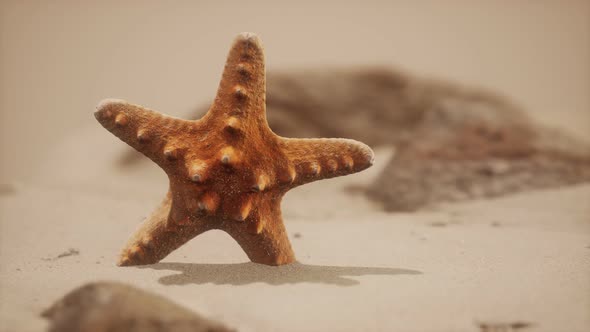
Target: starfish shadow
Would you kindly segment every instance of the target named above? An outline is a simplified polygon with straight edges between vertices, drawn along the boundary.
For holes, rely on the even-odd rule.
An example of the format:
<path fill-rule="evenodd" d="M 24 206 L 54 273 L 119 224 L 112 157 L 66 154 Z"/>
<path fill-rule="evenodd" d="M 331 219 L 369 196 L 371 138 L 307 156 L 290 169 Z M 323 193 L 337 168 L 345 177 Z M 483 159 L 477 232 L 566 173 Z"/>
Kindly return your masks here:
<path fill-rule="evenodd" d="M 139 267 L 157 270 L 173 270 L 181 273 L 162 277 L 157 281 L 164 285 L 204 284 L 209 283 L 217 284 L 244 285 L 260 282 L 275 285 L 303 283 L 311 283 L 328 284 L 340 286 L 351 286 L 359 284 L 358 280 L 346 278 L 352 276 L 375 275 L 418 275 L 423 273 L 416 270 L 380 267 L 351 267 L 310 265 L 298 263 L 281 266 L 270 266 L 248 262 L 249 263 L 225 264 L 168 263 L 161 263 Z"/>

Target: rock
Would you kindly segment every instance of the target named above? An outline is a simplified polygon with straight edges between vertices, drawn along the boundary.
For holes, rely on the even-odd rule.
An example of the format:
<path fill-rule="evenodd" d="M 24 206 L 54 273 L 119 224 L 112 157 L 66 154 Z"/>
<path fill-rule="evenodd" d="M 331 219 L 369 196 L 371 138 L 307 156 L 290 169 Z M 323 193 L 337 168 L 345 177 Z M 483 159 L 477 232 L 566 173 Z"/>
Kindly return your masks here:
<path fill-rule="evenodd" d="M 375 181 L 364 192 L 379 203 L 388 211 L 412 211 L 443 202 L 454 202 L 472 199 L 495 197 L 528 190 L 560 187 L 590 181 L 590 148 L 587 144 L 558 131 L 536 125 L 521 108 L 499 94 L 442 80 L 425 79 L 397 70 L 383 68 L 303 70 L 295 72 L 269 72 L 267 78 L 267 111 L 270 127 L 279 135 L 293 137 L 348 137 L 365 142 L 372 147 L 391 145 L 396 147 L 396 154 Z M 130 152 L 122 161 L 125 166 L 137 160 Z M 198 118 L 207 110 L 203 107 L 193 117 Z"/>
<path fill-rule="evenodd" d="M 232 331 L 221 324 L 204 318 L 162 297 L 125 284 L 113 282 L 94 282 L 73 290 L 42 313 L 42 316 L 50 320 L 49 332 L 108 332 L 165 332 L 169 331 L 214 332 Z"/>

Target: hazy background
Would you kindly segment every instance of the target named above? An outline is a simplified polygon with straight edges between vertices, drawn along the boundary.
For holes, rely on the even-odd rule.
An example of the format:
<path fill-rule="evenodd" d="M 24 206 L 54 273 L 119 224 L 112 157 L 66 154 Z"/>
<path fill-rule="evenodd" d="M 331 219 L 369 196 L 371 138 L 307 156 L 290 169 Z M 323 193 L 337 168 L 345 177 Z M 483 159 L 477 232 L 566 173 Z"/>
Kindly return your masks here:
<path fill-rule="evenodd" d="M 70 133 L 98 126 L 92 114 L 97 103 L 107 97 L 122 98 L 172 115 L 185 115 L 198 104 L 208 101 L 214 96 L 230 43 L 236 34 L 243 31 L 256 32 L 265 44 L 268 70 L 310 66 L 316 67 L 378 64 L 396 66 L 418 73 L 491 88 L 511 96 L 542 122 L 569 130 L 579 136 L 590 137 L 590 1 L 439 1 L 401 2 L 377 1 L 317 3 L 313 1 L 288 2 L 160 1 L 103 1 L 90 3 L 85 1 L 0 1 L 0 145 L 1 159 L 0 180 L 26 180 L 29 173 L 42 167 L 36 162 Z M 92 151 L 101 146 L 88 146 L 88 150 L 78 152 L 92 158 Z"/>

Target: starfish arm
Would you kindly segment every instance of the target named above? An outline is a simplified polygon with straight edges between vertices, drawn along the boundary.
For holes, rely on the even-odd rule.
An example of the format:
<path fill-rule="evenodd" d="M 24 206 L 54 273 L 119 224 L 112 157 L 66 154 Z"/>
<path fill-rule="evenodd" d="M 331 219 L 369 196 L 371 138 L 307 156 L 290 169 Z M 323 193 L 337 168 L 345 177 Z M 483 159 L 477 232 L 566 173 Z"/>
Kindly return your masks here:
<path fill-rule="evenodd" d="M 360 142 L 351 139 L 333 138 L 327 139 L 323 138 L 319 139 L 303 139 L 281 138 L 280 141 L 285 154 L 294 167 L 296 175 L 292 186 L 296 186 L 315 181 L 354 173 L 361 171 L 371 166 L 374 160 L 374 154 L 370 147 Z"/>
<path fill-rule="evenodd" d="M 295 256 L 290 243 L 281 215 L 280 198 L 259 206 L 244 222 L 227 222 L 219 228 L 225 231 L 236 240 L 252 262 L 269 265 L 281 265 L 295 262 Z"/>
<path fill-rule="evenodd" d="M 189 225 L 180 225 L 169 222 L 170 214 L 172 203 L 172 196 L 170 191 L 161 203 L 155 210 L 140 226 L 138 230 L 131 236 L 119 257 L 118 266 L 144 265 L 157 263 L 173 251 L 196 236 L 206 231 L 211 229 L 210 224 L 203 219 L 195 221 Z"/>
<path fill-rule="evenodd" d="M 183 133 L 190 131 L 198 121 L 183 120 L 162 114 L 137 105 L 131 104 L 121 100 L 108 99 L 103 101 L 98 105 L 95 114 L 96 119 L 108 130 L 123 141 L 148 157 L 164 168 L 169 161 L 178 157 L 182 150 L 182 142 L 174 139 L 176 137 L 182 137 Z"/>
<path fill-rule="evenodd" d="M 264 51 L 261 41 L 256 35 L 249 33 L 242 33 L 236 37 L 230 49 L 215 100 L 208 113 L 207 116 L 211 117 L 232 116 L 242 117 L 246 119 L 262 119 L 266 117 L 265 112 L 265 98 L 266 91 Z"/>

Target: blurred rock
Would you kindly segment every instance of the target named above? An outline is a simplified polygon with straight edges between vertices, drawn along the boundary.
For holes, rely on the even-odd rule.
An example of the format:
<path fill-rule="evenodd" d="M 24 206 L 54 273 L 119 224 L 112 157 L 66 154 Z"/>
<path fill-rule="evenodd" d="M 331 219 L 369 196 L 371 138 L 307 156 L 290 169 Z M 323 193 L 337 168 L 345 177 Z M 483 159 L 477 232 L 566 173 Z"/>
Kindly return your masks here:
<path fill-rule="evenodd" d="M 162 297 L 124 284 L 112 282 L 98 282 L 88 284 L 74 290 L 43 312 L 42 316 L 50 320 L 49 332 L 107 332 L 147 332 L 166 331 L 217 332 L 232 331 L 219 323 L 208 320 Z"/>
<path fill-rule="evenodd" d="M 560 132 L 535 125 L 522 110 L 507 99 L 495 93 L 438 80 L 420 78 L 398 71 L 382 68 L 360 68 L 353 70 L 303 70 L 295 72 L 269 72 L 267 80 L 267 117 L 273 131 L 282 136 L 295 137 L 343 137 L 357 139 L 372 146 L 391 145 L 396 146 L 396 155 L 378 178 L 366 191 L 371 198 L 382 203 L 387 211 L 410 211 L 438 203 L 499 196 L 526 190 L 557 187 L 590 181 L 590 149 L 588 145 Z M 134 152 L 123 157 L 122 164 L 127 165 L 137 160 Z M 192 116 L 198 119 L 207 109 L 203 108 Z"/>

